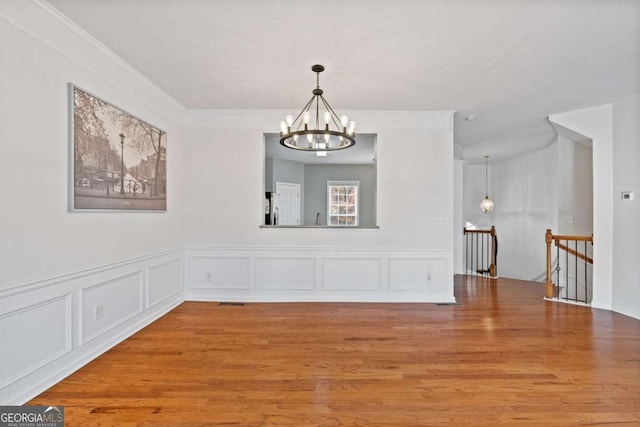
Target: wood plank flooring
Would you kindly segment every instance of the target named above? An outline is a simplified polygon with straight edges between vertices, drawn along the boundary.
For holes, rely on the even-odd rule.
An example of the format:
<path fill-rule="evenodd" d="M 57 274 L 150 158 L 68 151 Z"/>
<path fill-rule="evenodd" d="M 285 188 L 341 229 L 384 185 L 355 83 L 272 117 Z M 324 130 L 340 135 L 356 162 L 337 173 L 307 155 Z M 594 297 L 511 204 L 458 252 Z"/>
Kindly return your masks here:
<path fill-rule="evenodd" d="M 561 426 L 640 426 L 640 321 L 607 311 L 543 301 L 544 284 L 509 280 L 456 276 L 455 293 L 460 305 L 412 304 L 290 303 L 232 306 L 195 302 L 185 303 L 28 403 L 65 406 L 66 426 L 496 426 L 500 425 Z"/>

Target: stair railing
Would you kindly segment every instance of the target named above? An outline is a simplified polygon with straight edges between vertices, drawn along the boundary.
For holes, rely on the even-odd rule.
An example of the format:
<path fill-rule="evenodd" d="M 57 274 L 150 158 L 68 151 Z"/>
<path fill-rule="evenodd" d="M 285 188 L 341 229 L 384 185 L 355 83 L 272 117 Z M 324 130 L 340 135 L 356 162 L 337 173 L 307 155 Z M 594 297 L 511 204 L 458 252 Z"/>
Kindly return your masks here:
<path fill-rule="evenodd" d="M 488 276 L 493 278 L 497 277 L 497 257 L 498 245 L 496 231 L 493 225 L 490 230 L 477 230 L 464 228 L 465 244 L 465 272 L 472 272 L 472 274 L 476 274 Z"/>
<path fill-rule="evenodd" d="M 589 255 L 589 244 L 593 245 L 593 236 L 554 235 L 548 228 L 545 235 L 546 251 L 546 283 L 545 298 L 581 303 L 590 304 L 591 298 L 593 275 L 589 273 L 593 260 Z M 556 248 L 556 262 L 555 269 L 552 265 L 552 243 Z M 556 281 L 553 283 L 553 271 L 556 271 Z M 579 283 L 581 275 L 583 284 Z"/>

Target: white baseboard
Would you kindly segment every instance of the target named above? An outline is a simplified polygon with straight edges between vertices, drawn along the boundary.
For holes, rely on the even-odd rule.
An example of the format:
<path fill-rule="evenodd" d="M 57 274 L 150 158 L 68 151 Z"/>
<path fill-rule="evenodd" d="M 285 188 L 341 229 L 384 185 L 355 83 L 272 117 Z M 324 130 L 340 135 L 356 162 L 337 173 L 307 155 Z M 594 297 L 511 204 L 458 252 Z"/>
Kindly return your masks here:
<path fill-rule="evenodd" d="M 635 308 L 635 309 L 627 307 L 623 307 L 616 305 L 615 304 L 612 308 L 613 311 L 624 315 L 630 317 L 640 320 L 640 312 L 638 307 Z"/>

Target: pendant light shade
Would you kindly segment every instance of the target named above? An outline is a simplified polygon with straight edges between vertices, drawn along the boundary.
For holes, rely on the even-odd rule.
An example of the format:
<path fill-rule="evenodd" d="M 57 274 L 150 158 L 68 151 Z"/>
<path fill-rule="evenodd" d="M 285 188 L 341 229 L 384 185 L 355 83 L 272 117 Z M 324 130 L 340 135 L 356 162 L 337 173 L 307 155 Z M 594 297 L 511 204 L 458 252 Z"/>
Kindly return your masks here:
<path fill-rule="evenodd" d="M 480 207 L 483 213 L 489 213 L 494 209 L 494 204 L 488 195 L 488 160 L 489 156 L 485 156 L 485 197 L 480 204 Z"/>
<path fill-rule="evenodd" d="M 487 196 L 482 200 L 482 201 L 480 205 L 481 210 L 485 213 L 489 213 L 493 210 L 494 206 L 494 204 L 491 199 Z"/>

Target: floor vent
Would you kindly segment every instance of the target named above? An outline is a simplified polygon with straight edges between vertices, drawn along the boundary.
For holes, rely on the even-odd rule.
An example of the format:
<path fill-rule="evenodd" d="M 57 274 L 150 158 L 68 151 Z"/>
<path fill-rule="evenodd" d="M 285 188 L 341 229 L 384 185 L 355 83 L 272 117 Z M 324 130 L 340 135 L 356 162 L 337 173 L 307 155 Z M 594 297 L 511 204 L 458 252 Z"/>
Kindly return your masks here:
<path fill-rule="evenodd" d="M 236 302 L 220 302 L 219 305 L 222 306 L 244 306 L 245 304 L 246 303 Z"/>

